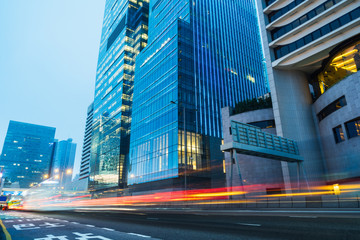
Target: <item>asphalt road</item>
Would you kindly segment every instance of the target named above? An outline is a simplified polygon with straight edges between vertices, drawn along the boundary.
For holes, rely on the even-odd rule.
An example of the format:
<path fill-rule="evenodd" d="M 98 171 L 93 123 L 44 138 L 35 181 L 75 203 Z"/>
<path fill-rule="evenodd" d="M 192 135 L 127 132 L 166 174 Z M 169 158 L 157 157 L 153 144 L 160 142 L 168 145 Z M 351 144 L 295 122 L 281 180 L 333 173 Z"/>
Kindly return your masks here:
<path fill-rule="evenodd" d="M 160 211 L 156 210 L 146 211 L 117 211 L 108 209 L 97 212 L 82 211 L 78 212 L 30 212 L 10 211 L 0 212 L 0 218 L 8 234 L 8 240 L 10 235 L 12 240 L 77 240 L 98 239 L 102 240 L 135 239 L 183 239 L 187 240 L 216 239 L 224 240 L 243 239 L 351 239 L 360 239 L 360 211 L 294 211 L 278 210 L 268 211 L 196 211 L 190 210 Z"/>

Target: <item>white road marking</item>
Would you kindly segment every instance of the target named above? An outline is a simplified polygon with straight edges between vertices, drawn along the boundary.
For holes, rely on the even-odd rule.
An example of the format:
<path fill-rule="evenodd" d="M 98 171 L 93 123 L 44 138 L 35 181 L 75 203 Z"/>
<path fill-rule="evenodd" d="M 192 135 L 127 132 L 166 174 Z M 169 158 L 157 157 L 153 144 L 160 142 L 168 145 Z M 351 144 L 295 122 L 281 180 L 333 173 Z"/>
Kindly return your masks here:
<path fill-rule="evenodd" d="M 72 222 L 70 223 L 77 224 L 81 224 L 77 222 Z"/>
<path fill-rule="evenodd" d="M 151 238 L 151 236 L 143 235 L 135 233 L 129 233 L 127 234 L 132 235 L 146 238 Z"/>
<path fill-rule="evenodd" d="M 70 222 L 66 220 L 61 220 L 59 221 L 66 222 Z"/>
<path fill-rule="evenodd" d="M 106 228 L 105 227 L 103 228 L 102 229 L 110 231 L 116 231 L 114 229 Z"/>
<path fill-rule="evenodd" d="M 239 225 L 249 226 L 253 226 L 260 227 L 261 225 L 262 224 L 258 224 L 244 223 L 236 223 Z"/>
<path fill-rule="evenodd" d="M 93 225 L 86 225 L 84 226 L 91 227 L 96 227 Z"/>
<path fill-rule="evenodd" d="M 288 217 L 295 218 L 317 218 L 317 216 L 290 216 Z"/>

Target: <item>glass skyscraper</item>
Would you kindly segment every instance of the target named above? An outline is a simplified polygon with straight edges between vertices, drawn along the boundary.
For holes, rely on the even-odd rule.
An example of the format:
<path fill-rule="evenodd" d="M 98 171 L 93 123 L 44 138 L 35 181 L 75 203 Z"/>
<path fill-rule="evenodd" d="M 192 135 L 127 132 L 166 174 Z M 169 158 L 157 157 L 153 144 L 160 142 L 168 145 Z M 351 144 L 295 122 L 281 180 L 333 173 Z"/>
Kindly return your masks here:
<path fill-rule="evenodd" d="M 147 38 L 148 4 L 148 0 L 107 0 L 105 10 L 99 56 L 95 89 L 94 107 L 93 114 L 93 129 L 91 149 L 91 166 L 89 182 L 89 189 L 93 191 L 112 188 L 123 187 L 126 183 L 126 164 L 128 156 L 133 88 L 135 58 L 140 51 L 146 46 Z"/>
<path fill-rule="evenodd" d="M 53 149 L 53 145 L 56 128 L 49 127 L 14 121 L 10 121 L 0 160 L 0 165 L 4 167 L 4 177 L 8 183 L 14 183 L 18 182 L 20 188 L 29 188 L 39 183 L 46 178 L 49 173 Z"/>
<path fill-rule="evenodd" d="M 74 165 L 76 150 L 76 143 L 72 143 L 72 139 L 67 139 L 69 140 L 63 140 L 61 141 L 55 140 L 54 145 L 54 152 L 51 167 L 50 173 L 50 177 L 54 177 L 56 179 L 61 177 L 61 184 L 64 185 L 70 182 L 71 182 L 72 176 L 72 172 Z M 71 174 L 66 174 L 67 170 L 71 172 Z"/>
<path fill-rule="evenodd" d="M 223 156 L 220 147 L 222 137 L 221 120 L 221 108 L 225 106 L 234 106 L 237 102 L 258 97 L 268 92 L 266 81 L 256 8 L 253 0 L 230 1 L 224 0 L 158 0 L 150 2 L 148 46 L 136 57 L 131 134 L 128 184 L 132 185 L 167 179 L 178 179 L 186 174 L 190 181 L 200 183 L 204 178 L 206 186 L 219 186 L 215 179 L 223 179 Z"/>

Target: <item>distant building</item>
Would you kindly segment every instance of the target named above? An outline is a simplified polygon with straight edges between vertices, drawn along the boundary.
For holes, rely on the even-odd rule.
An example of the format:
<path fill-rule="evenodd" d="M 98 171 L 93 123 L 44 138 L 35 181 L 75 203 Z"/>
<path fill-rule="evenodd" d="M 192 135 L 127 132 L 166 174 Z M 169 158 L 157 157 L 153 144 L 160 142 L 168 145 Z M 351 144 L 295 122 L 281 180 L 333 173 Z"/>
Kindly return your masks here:
<path fill-rule="evenodd" d="M 70 139 L 61 141 L 57 141 L 57 139 L 54 143 L 54 152 L 51 166 L 50 175 L 51 178 L 59 179 L 61 183 L 59 184 L 64 185 L 65 185 L 70 182 L 71 182 L 75 158 L 76 150 L 76 143 L 73 143 L 71 137 Z"/>
<path fill-rule="evenodd" d="M 0 165 L 4 167 L 3 177 L 6 179 L 6 183 L 9 185 L 13 184 L 22 188 L 29 188 L 39 183 L 45 179 L 49 173 L 52 155 L 54 138 L 56 129 L 52 127 L 49 127 L 14 121 L 10 121 L 2 152 L 0 159 Z"/>
<path fill-rule="evenodd" d="M 360 155 L 360 83 L 360 1 L 335 0 L 311 1 L 257 0 L 262 38 L 269 77 L 269 82 L 273 103 L 273 108 L 277 134 L 297 141 L 300 153 L 304 158 L 304 165 L 310 184 L 320 184 L 325 181 L 332 182 L 360 180 L 360 167 L 359 163 Z M 282 167 L 284 179 L 288 189 L 292 187 L 289 183 L 296 183 L 297 169 L 283 162 Z"/>
<path fill-rule="evenodd" d="M 83 144 L 82 154 L 80 167 L 80 171 L 79 180 L 84 179 L 89 177 L 90 171 L 91 148 L 92 133 L 93 127 L 93 102 L 88 108 L 87 112 L 87 116 L 85 130 Z"/>

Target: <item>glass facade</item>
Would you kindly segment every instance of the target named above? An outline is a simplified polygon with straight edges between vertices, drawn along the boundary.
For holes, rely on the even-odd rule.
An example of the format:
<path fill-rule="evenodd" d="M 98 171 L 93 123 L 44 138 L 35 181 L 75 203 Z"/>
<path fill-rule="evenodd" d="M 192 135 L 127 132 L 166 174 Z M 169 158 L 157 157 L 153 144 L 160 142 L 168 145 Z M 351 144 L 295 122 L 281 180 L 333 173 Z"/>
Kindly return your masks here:
<path fill-rule="evenodd" d="M 134 77 L 135 59 L 138 53 L 146 46 L 147 38 L 148 0 L 107 0 L 105 9 L 96 80 L 95 89 L 93 120 L 93 130 L 91 150 L 91 166 L 89 182 L 89 189 L 93 191 L 115 187 L 124 187 L 126 184 L 126 163 L 128 158 L 132 102 Z"/>
<path fill-rule="evenodd" d="M 56 179 L 61 177 L 61 184 L 64 185 L 67 183 L 71 182 L 72 176 L 72 172 L 74 165 L 76 150 L 76 143 L 72 143 L 72 139 L 68 139 L 68 140 L 59 141 L 55 141 L 54 144 L 54 153 L 52 161 L 50 173 L 50 177 L 52 177 Z M 66 170 L 70 170 L 71 174 L 66 174 Z"/>
<path fill-rule="evenodd" d="M 130 159 L 128 181 L 130 185 L 183 176 L 185 167 L 188 175 L 209 178 L 223 177 L 223 155 L 220 149 L 222 135 L 221 122 L 221 108 L 225 106 L 234 106 L 238 102 L 264 95 L 267 91 L 265 72 L 263 62 L 255 3 L 251 0 L 242 1 L 206 0 L 185 0 L 169 1 L 159 0 L 150 3 L 149 28 L 149 44 L 139 55 L 136 60 L 134 94 L 130 148 Z"/>
<path fill-rule="evenodd" d="M 55 133 L 55 128 L 31 124 L 13 121 L 10 121 L 0 160 L 0 165 L 4 167 L 4 173 L 3 177 L 5 178 L 7 183 L 14 183 L 18 182 L 20 188 L 29 188 L 39 183 L 45 179 L 45 175 L 49 174 L 50 167 L 53 150 L 53 145 Z"/>
<path fill-rule="evenodd" d="M 336 52 L 319 74 L 317 76 L 321 95 L 322 94 L 331 87 L 343 79 L 350 75 L 360 71 L 360 39 L 351 44 L 342 48 L 340 51 Z"/>

